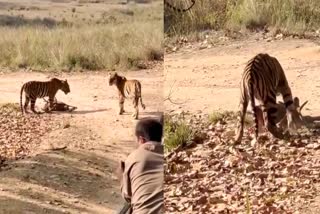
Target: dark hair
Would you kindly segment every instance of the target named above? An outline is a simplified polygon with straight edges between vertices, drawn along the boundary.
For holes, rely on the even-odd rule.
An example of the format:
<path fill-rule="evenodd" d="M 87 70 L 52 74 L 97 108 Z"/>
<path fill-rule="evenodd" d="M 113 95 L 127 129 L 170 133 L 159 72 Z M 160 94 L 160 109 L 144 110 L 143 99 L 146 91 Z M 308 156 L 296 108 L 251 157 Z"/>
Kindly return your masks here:
<path fill-rule="evenodd" d="M 135 135 L 138 137 L 142 137 L 147 141 L 152 141 L 161 142 L 162 137 L 163 133 L 163 127 L 161 123 L 158 120 L 149 118 L 146 118 L 141 120 L 137 123 L 135 131 Z"/>

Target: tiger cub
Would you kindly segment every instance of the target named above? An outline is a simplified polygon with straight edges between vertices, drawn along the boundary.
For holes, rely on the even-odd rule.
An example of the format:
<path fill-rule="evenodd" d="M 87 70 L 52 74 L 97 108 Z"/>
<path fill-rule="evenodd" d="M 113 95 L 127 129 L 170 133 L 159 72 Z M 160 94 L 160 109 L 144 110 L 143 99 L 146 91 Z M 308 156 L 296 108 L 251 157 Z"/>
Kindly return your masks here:
<path fill-rule="evenodd" d="M 53 106 L 54 99 L 56 94 L 58 90 L 62 90 L 66 95 L 70 92 L 70 88 L 68 83 L 67 80 L 60 80 L 56 78 L 53 78 L 48 81 L 31 81 L 24 83 L 22 87 L 21 86 L 20 97 L 20 106 L 22 113 L 28 113 L 27 108 L 29 104 L 30 100 L 31 102 L 31 108 L 32 112 L 37 114 L 41 113 L 35 110 L 35 107 L 36 99 L 39 98 L 49 97 L 49 101 L 50 105 L 49 112 Z M 25 102 L 23 107 L 22 105 L 22 95 L 24 91 L 25 93 Z"/>
<path fill-rule="evenodd" d="M 139 113 L 139 109 L 138 104 L 139 106 L 139 100 L 142 107 L 144 109 L 146 108 L 144 104 L 143 103 L 141 93 L 141 83 L 137 80 L 127 80 L 126 77 L 118 75 L 115 71 L 115 73 L 109 73 L 109 86 L 115 85 L 116 86 L 118 90 L 119 100 L 119 105 L 120 109 L 119 114 L 121 115 L 125 112 L 124 107 L 124 103 L 125 99 L 129 99 L 127 98 L 133 99 L 133 103 L 135 110 L 135 111 L 132 115 L 134 119 L 138 119 Z"/>
<path fill-rule="evenodd" d="M 294 104 L 291 91 L 283 69 L 277 59 L 267 54 L 260 53 L 250 59 L 245 67 L 240 83 L 240 98 L 237 128 L 235 139 L 235 143 L 239 143 L 243 137 L 244 120 L 249 100 L 251 102 L 251 106 L 254 112 L 255 126 L 255 138 L 257 141 L 258 135 L 258 121 L 257 114 L 255 110 L 255 98 L 260 102 L 263 113 L 263 117 L 266 128 L 274 137 L 282 139 L 284 137 L 283 130 L 277 127 L 275 119 L 276 119 L 278 112 L 276 100 L 276 96 L 281 93 L 286 110 L 287 123 L 289 129 L 296 129 L 301 127 L 303 122 L 302 121 L 298 109 Z"/>

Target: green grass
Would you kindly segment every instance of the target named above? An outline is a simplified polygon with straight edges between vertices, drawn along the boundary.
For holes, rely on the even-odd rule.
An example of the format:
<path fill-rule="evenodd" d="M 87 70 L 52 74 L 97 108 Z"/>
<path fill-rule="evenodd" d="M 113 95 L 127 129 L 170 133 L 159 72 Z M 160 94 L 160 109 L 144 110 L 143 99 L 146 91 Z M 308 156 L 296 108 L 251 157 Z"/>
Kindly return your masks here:
<path fill-rule="evenodd" d="M 184 115 L 173 119 L 173 117 L 169 115 L 165 115 L 164 136 L 164 142 L 166 152 L 169 152 L 181 145 L 185 145 L 193 141 L 194 142 L 200 141 L 202 142 L 205 138 L 199 128 L 198 130 L 193 127 L 185 120 Z M 200 122 L 208 127 L 211 123 L 214 125 L 219 122 L 228 123 L 235 123 L 237 118 L 237 112 L 231 111 L 215 111 L 209 114 L 208 118 L 205 118 Z M 253 124 L 252 116 L 246 114 L 245 121 L 246 126 Z"/>
<path fill-rule="evenodd" d="M 174 149 L 183 144 L 186 144 L 192 141 L 194 136 L 194 132 L 191 128 L 184 120 L 172 121 L 169 116 L 165 116 L 164 135 L 165 148 L 166 152 L 169 152 Z"/>
<path fill-rule="evenodd" d="M 258 30 L 266 27 L 275 30 L 275 32 L 282 32 L 288 34 L 302 34 L 306 32 L 318 30 L 320 27 L 320 1 L 316 0 L 217 0 L 213 1 L 209 0 L 198 0 L 192 9 L 186 13 L 176 13 L 165 7 L 165 31 L 169 36 L 184 35 L 192 34 L 192 32 L 200 32 L 206 30 L 239 30 L 243 29 Z M 184 2 L 188 2 L 188 0 L 180 0 Z"/>
<path fill-rule="evenodd" d="M 231 111 L 225 111 L 221 112 L 215 111 L 209 115 L 209 121 L 211 124 L 215 124 L 220 121 L 227 119 L 235 119 L 236 117 L 236 116 L 235 112 Z"/>
<path fill-rule="evenodd" d="M 213 111 L 209 116 L 209 123 L 211 124 L 215 124 L 218 122 L 224 121 L 225 122 L 231 122 L 229 121 L 237 122 L 237 112 L 231 111 Z M 246 126 L 250 126 L 254 124 L 253 116 L 247 113 L 245 117 L 244 122 Z"/>
<path fill-rule="evenodd" d="M 128 9 L 116 9 L 104 14 L 91 22 L 81 21 L 77 23 L 70 23 L 66 20 L 52 27 L 40 26 L 32 24 L 27 24 L 17 27 L 8 26 L 6 27 L 0 27 L 0 50 L 0 66 L 4 68 L 14 68 L 12 69 L 27 68 L 52 70 L 56 69 L 77 70 L 98 70 L 105 69 L 109 70 L 122 69 L 135 69 L 139 64 L 146 61 L 159 60 L 163 58 L 163 18 L 161 14 L 163 6 L 162 2 L 157 1 L 147 6 L 141 6 L 133 5 Z"/>

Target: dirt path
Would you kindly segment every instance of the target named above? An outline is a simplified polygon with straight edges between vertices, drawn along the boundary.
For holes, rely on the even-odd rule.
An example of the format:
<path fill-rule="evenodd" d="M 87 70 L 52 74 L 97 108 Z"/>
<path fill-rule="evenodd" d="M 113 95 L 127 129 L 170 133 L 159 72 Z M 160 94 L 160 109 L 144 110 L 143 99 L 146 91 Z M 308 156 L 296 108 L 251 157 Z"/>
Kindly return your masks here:
<path fill-rule="evenodd" d="M 131 102 L 125 102 L 125 108 L 129 113 L 120 117 L 117 113 L 118 107 L 116 88 L 107 86 L 107 73 L 87 73 L 58 76 L 62 78 L 67 78 L 71 88 L 71 92 L 68 96 L 58 91 L 57 98 L 65 102 L 78 107 L 78 111 L 72 114 L 56 115 L 69 122 L 71 127 L 64 129 L 59 129 L 50 133 L 43 137 L 41 145 L 32 158 L 17 161 L 10 165 L 9 169 L 0 172 L 0 213 L 12 214 L 21 213 L 112 213 L 121 206 L 121 197 L 119 193 L 119 185 L 114 176 L 113 171 L 119 160 L 124 159 L 134 147 L 133 141 L 134 139 L 133 132 L 136 121 L 131 119 L 132 106 Z M 157 116 L 163 111 L 162 98 L 163 91 L 162 87 L 163 79 L 162 66 L 157 66 L 155 69 L 128 73 L 127 77 L 140 79 L 142 83 L 143 100 L 147 107 L 146 111 L 141 110 L 141 118 L 148 116 Z M 11 74 L 2 74 L 0 80 L 0 103 L 9 102 L 19 102 L 19 91 L 22 83 L 28 80 L 46 80 L 47 75 L 39 73 L 13 73 Z M 66 150 L 50 151 L 47 148 L 68 146 Z"/>
<path fill-rule="evenodd" d="M 215 110 L 229 110 L 236 111 L 239 100 L 239 81 L 246 62 L 257 53 L 262 52 L 266 52 L 277 57 L 282 65 L 284 69 L 294 95 L 300 97 L 300 101 L 310 100 L 303 112 L 304 115 L 320 116 L 320 98 L 319 94 L 320 86 L 320 48 L 319 43 L 308 40 L 299 40 L 287 39 L 289 40 L 267 42 L 251 40 L 234 42 L 225 46 L 214 47 L 210 49 L 198 50 L 185 48 L 178 52 L 173 54 L 166 55 L 165 60 L 165 84 L 164 88 L 166 96 L 172 88 L 172 94 L 171 99 L 175 102 L 184 104 L 177 105 L 167 102 L 165 104 L 166 111 L 189 111 L 195 113 L 203 112 L 210 113 Z M 320 199 L 318 195 L 311 204 L 301 206 L 298 204 L 296 208 L 308 214 L 319 213 Z"/>

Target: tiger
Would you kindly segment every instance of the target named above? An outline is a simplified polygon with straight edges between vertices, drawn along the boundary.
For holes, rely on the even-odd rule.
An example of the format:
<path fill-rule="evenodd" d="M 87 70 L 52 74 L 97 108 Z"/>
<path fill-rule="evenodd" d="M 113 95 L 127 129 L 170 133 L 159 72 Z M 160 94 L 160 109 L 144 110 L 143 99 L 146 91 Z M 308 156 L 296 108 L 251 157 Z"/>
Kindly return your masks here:
<path fill-rule="evenodd" d="M 37 97 L 38 98 L 43 98 L 48 96 L 50 105 L 49 112 L 52 109 L 54 100 L 56 94 L 59 89 L 63 91 L 66 94 L 70 93 L 70 87 L 67 81 L 68 80 L 60 80 L 56 78 L 53 78 L 48 81 L 31 81 L 24 83 L 22 87 L 21 86 L 20 97 L 20 106 L 22 113 L 29 113 L 27 110 L 28 105 L 31 100 L 31 108 L 32 112 L 36 114 L 41 114 L 35 110 L 35 105 Z M 25 102 L 23 107 L 22 105 L 22 95 L 24 91 L 25 93 Z"/>
<path fill-rule="evenodd" d="M 164 0 L 165 5 L 171 9 L 178 12 L 186 12 L 190 10 L 194 5 L 195 4 L 195 0 L 191 0 L 191 4 L 188 8 L 184 9 L 181 9 L 174 6 L 169 3 L 168 0 Z"/>
<path fill-rule="evenodd" d="M 249 60 L 246 65 L 240 81 L 240 100 L 237 121 L 237 128 L 235 138 L 235 143 L 239 143 L 243 137 L 244 120 L 249 100 L 251 103 L 255 124 L 255 140 L 258 140 L 258 134 L 259 130 L 257 113 L 255 107 L 255 98 L 260 102 L 265 126 L 270 133 L 276 138 L 283 139 L 284 135 L 282 129 L 277 127 L 275 121 L 278 113 L 276 99 L 277 95 L 281 94 L 283 99 L 286 110 L 287 123 L 289 129 L 299 129 L 302 125 L 302 121 L 297 106 L 294 105 L 291 89 L 289 85 L 283 69 L 276 58 L 266 53 L 259 53 Z"/>
<path fill-rule="evenodd" d="M 146 107 L 143 103 L 142 99 L 141 90 L 141 83 L 137 80 L 133 79 L 131 80 L 127 80 L 126 77 L 119 75 L 115 72 L 113 73 L 109 73 L 109 86 L 115 85 L 116 86 L 118 90 L 119 100 L 119 106 L 120 108 L 119 115 L 121 115 L 125 112 L 124 107 L 124 102 L 126 98 L 132 98 L 135 111 L 132 115 L 133 119 L 138 119 L 139 113 L 139 109 L 138 104 L 139 106 L 139 99 L 141 105 L 144 110 Z"/>

